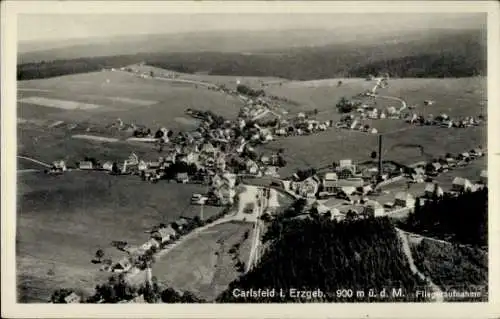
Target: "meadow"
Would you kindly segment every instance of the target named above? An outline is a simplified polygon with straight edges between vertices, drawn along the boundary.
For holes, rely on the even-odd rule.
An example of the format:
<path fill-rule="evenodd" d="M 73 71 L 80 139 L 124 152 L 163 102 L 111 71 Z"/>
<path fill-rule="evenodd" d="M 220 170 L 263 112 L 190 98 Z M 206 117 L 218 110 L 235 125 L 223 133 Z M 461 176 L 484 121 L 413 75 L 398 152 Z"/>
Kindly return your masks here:
<path fill-rule="evenodd" d="M 54 289 L 61 288 L 79 288 L 88 293 L 110 273 L 99 272 L 99 266 L 91 263 L 97 249 L 104 249 L 105 255 L 117 261 L 122 253 L 111 247 L 111 240 L 122 240 L 134 245 L 142 244 L 149 238 L 145 231 L 160 223 L 167 223 L 177 219 L 181 216 L 192 217 L 199 215 L 199 207 L 189 205 L 191 193 L 204 191 L 200 185 L 169 183 L 165 182 L 154 184 L 143 182 L 138 177 L 128 176 L 112 176 L 102 172 L 73 171 L 61 176 L 51 176 L 40 173 L 35 173 L 19 175 L 17 188 L 18 196 L 16 249 L 18 268 L 18 297 L 20 301 L 31 302 L 43 302 L 49 299 Z M 220 208 L 206 206 L 203 217 L 207 218 L 219 212 Z"/>
<path fill-rule="evenodd" d="M 210 110 L 225 117 L 234 118 L 242 105 L 241 101 L 236 97 L 202 87 L 196 88 L 193 84 L 174 83 L 150 79 L 143 79 L 125 72 L 102 71 L 83 74 L 63 76 L 49 79 L 24 81 L 19 82 L 18 99 L 18 116 L 26 119 L 37 118 L 60 120 L 71 122 L 89 121 L 96 124 L 105 125 L 110 124 L 120 118 L 126 123 L 132 123 L 146 125 L 154 129 L 164 126 L 170 129 L 177 130 L 191 129 L 195 127 L 192 122 L 181 120 L 186 117 L 184 113 L 187 108 L 194 108 L 204 110 Z M 70 105 L 74 107 L 75 103 L 85 103 L 99 106 L 98 108 L 84 110 L 74 109 L 70 110 L 58 108 Z M 44 104 L 52 100 L 55 107 L 49 107 L 35 103 Z M 23 103 L 23 99 L 32 103 Z M 33 89 L 45 91 L 32 91 Z M 62 104 L 59 100 L 67 102 Z"/>
<path fill-rule="evenodd" d="M 188 290 L 205 300 L 212 301 L 233 281 L 241 274 L 236 267 L 237 259 L 247 263 L 250 254 L 251 236 L 245 240 L 243 236 L 247 232 L 252 233 L 252 224 L 246 223 L 231 222 L 218 225 L 208 229 L 197 236 L 188 240 L 172 250 L 169 254 L 156 261 L 153 267 L 153 275 L 168 286 L 184 291 Z M 229 251 L 236 244 L 240 244 L 239 248 L 233 253 Z"/>

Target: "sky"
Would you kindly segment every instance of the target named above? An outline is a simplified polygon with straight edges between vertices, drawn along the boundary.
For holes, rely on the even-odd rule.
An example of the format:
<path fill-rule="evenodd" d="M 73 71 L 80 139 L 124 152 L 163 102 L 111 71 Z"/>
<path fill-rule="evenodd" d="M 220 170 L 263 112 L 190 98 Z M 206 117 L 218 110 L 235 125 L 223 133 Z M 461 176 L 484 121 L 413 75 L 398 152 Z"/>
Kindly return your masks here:
<path fill-rule="evenodd" d="M 327 13 L 323 14 L 286 14 L 282 13 L 262 14 L 166 14 L 159 14 L 41 14 L 19 14 L 18 19 L 18 41 L 26 42 L 42 40 L 59 40 L 95 37 L 109 37 L 127 35 L 161 34 L 191 32 L 229 30 L 249 31 L 266 30 L 311 29 L 335 29 L 343 27 L 356 27 L 369 29 L 373 27 L 379 27 L 399 29 L 456 28 L 476 28 L 483 27 L 486 22 L 485 14 L 458 13 L 437 13 L 415 14 L 390 13 L 336 14 Z"/>

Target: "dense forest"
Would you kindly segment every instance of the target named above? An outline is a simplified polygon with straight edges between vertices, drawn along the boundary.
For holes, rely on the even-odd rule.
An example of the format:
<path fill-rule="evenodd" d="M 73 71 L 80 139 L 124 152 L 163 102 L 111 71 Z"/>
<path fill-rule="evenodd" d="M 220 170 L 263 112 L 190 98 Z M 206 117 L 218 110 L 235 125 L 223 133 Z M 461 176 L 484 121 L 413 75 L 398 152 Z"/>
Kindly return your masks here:
<path fill-rule="evenodd" d="M 464 193 L 456 197 L 446 195 L 442 198 L 437 198 L 432 201 L 427 201 L 423 206 L 417 205 L 414 213 L 410 215 L 406 222 L 402 223 L 400 227 L 405 230 L 426 235 L 431 237 L 435 237 L 458 243 L 467 244 L 484 247 L 488 245 L 488 189 L 485 188 L 479 191 Z M 417 203 L 421 202 L 417 199 Z"/>
<path fill-rule="evenodd" d="M 376 74 L 380 72 L 389 72 L 392 77 L 460 77 L 486 75 L 486 60 L 485 34 L 478 31 L 465 31 L 461 33 L 429 35 L 389 42 L 370 44 L 345 43 L 337 45 L 328 45 L 310 48 L 296 48 L 277 51 L 272 54 L 265 52 L 248 54 L 227 52 L 181 52 L 141 53 L 133 55 L 82 58 L 71 60 L 61 60 L 22 64 L 18 65 L 17 80 L 24 80 L 57 76 L 68 74 L 96 71 L 104 68 L 119 67 L 143 61 L 150 65 L 185 73 L 205 72 L 211 75 L 266 76 L 279 77 L 296 80 L 304 80 L 341 77 L 365 77 L 369 74 Z"/>
<path fill-rule="evenodd" d="M 375 219 L 363 219 L 350 222 L 341 222 L 331 221 L 325 218 L 291 219 L 275 221 L 268 234 L 270 246 L 258 265 L 248 273 L 232 283 L 226 291 L 218 297 L 218 302 L 225 302 L 362 302 L 391 301 L 397 300 L 417 301 L 408 295 L 402 297 L 392 296 L 392 289 L 402 288 L 403 292 L 414 291 L 415 287 L 426 285 L 418 278 L 413 276 L 399 244 L 395 229 L 387 218 Z M 247 298 L 237 297 L 232 293 L 237 289 L 246 290 L 255 289 L 281 289 L 286 293 L 284 298 L 278 294 L 273 298 Z M 313 291 L 319 289 L 325 295 L 309 298 L 295 298 L 287 293 L 292 288 Z M 368 291 L 372 287 L 378 294 L 385 288 L 388 294 L 385 298 L 369 297 Z M 365 291 L 365 296 L 358 295 L 356 291 Z M 349 298 L 350 290 L 354 293 Z"/>
<path fill-rule="evenodd" d="M 478 248 L 467 247 L 449 243 L 445 243 L 424 239 L 421 243 L 416 246 L 412 247 L 412 254 L 417 268 L 426 275 L 432 278 L 433 282 L 439 286 L 442 290 L 447 291 L 455 290 L 461 292 L 470 291 L 468 292 L 482 291 L 481 298 L 462 298 L 455 301 L 487 301 L 488 283 L 488 253 Z"/>

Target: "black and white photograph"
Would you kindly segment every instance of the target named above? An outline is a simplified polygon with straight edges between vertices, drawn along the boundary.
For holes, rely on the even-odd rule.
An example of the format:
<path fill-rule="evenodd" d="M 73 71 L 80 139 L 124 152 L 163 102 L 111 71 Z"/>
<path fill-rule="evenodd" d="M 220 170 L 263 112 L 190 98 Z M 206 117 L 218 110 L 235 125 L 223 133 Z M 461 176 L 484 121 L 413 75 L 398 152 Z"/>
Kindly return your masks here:
<path fill-rule="evenodd" d="M 432 303 L 487 304 L 492 301 L 489 247 L 492 232 L 488 201 L 494 153 L 487 128 L 497 120 L 488 109 L 489 86 L 488 57 L 488 9 L 435 11 L 415 10 L 377 10 L 301 12 L 295 9 L 252 12 L 236 6 L 234 10 L 170 12 L 166 10 L 128 11 L 110 9 L 127 5 L 127 1 L 111 1 L 106 10 L 64 11 L 64 5 L 53 11 L 17 13 L 13 31 L 15 39 L 12 125 L 15 135 L 7 135 L 6 121 L 2 113 L 2 140 L 12 144 L 8 155 L 2 141 L 2 189 L 4 193 L 4 159 L 9 155 L 13 194 L 10 233 L 2 235 L 2 244 L 12 244 L 13 299 L 16 304 L 191 304 L 289 304 Z"/>

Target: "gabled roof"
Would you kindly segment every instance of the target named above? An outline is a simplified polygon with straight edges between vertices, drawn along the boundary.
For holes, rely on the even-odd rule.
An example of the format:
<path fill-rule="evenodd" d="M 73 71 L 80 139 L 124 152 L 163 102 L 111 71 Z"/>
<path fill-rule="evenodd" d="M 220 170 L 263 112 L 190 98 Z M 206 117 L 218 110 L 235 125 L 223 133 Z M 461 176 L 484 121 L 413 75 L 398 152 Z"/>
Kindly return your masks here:
<path fill-rule="evenodd" d="M 161 228 L 156 231 L 160 234 L 160 235 L 162 238 L 169 237 L 176 234 L 176 232 L 170 225 L 167 227 Z"/>
<path fill-rule="evenodd" d="M 487 178 L 488 177 L 487 170 L 482 170 L 480 174 L 480 177 Z"/>

